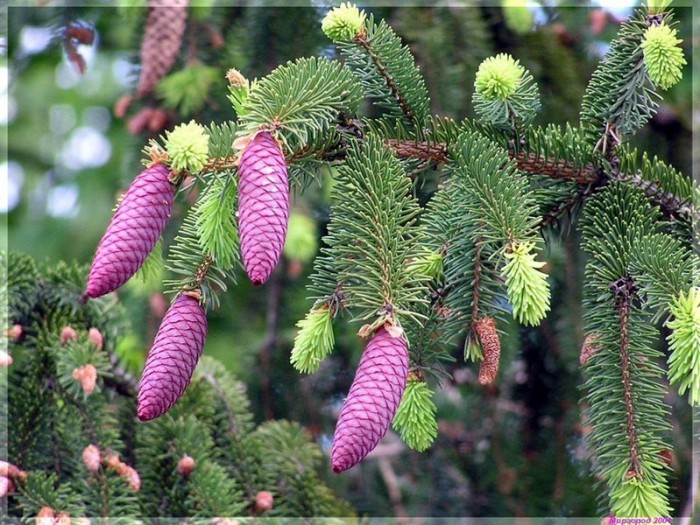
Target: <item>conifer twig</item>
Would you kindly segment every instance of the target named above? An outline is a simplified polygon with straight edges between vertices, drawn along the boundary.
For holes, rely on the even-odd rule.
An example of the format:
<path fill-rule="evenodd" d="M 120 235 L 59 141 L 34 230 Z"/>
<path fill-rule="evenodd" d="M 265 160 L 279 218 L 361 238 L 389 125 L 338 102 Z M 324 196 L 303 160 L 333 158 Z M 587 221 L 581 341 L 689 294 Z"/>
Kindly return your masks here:
<path fill-rule="evenodd" d="M 629 443 L 629 450 L 631 467 L 628 473 L 628 477 L 639 477 L 639 442 L 636 429 L 634 400 L 631 373 L 631 368 L 629 332 L 629 316 L 633 297 L 635 292 L 634 284 L 630 277 L 624 277 L 611 284 L 611 288 L 616 296 L 617 308 L 619 312 L 620 328 L 620 347 L 621 369 L 623 388 L 623 397 L 626 414 L 626 430 Z"/>
<path fill-rule="evenodd" d="M 355 37 L 354 42 L 356 43 L 366 51 L 381 76 L 383 77 L 388 88 L 396 100 L 401 109 L 408 119 L 415 124 L 415 116 L 408 103 L 403 96 L 397 86 L 395 81 L 373 48 L 367 37 L 367 33 L 363 30 Z"/>

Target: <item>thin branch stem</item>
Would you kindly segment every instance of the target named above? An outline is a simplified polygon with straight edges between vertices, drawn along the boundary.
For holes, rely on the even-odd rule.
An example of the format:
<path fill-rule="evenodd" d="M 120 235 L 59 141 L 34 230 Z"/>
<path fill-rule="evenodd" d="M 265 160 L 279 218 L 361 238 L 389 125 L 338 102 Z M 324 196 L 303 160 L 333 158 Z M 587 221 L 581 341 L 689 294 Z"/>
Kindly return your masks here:
<path fill-rule="evenodd" d="M 634 282 L 629 278 L 622 278 L 611 285 L 617 297 L 617 308 L 619 313 L 620 327 L 620 345 L 621 371 L 623 387 L 623 398 L 626 414 L 626 431 L 629 444 L 630 468 L 627 475 L 631 477 L 638 477 L 642 475 L 639 466 L 639 441 L 636 428 L 636 414 L 634 404 L 633 386 L 631 376 L 631 367 L 629 332 L 629 318 L 634 291 Z"/>
<path fill-rule="evenodd" d="M 396 100 L 399 106 L 408 119 L 412 122 L 417 125 L 415 116 L 408 103 L 398 88 L 394 79 L 388 71 L 378 55 L 367 38 L 364 30 L 354 38 L 354 42 L 356 43 L 366 51 L 379 73 L 383 78 L 389 90 Z"/>

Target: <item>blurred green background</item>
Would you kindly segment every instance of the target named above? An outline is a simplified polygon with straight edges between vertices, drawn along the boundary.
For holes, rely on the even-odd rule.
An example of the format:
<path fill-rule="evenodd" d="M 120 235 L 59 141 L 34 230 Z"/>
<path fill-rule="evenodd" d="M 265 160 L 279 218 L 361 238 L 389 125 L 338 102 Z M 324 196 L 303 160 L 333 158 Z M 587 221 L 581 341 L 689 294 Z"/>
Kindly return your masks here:
<path fill-rule="evenodd" d="M 0 239 L 8 238 L 9 248 L 52 260 L 76 260 L 88 265 L 119 194 L 140 170 L 141 148 L 161 130 L 193 118 L 204 124 L 236 117 L 226 97 L 225 72 L 233 66 L 250 78 L 260 77 L 290 59 L 307 55 L 337 55 L 319 28 L 326 7 L 261 7 L 255 3 L 235 6 L 209 1 L 193 2 L 179 59 L 154 96 L 132 102 L 125 118 L 116 118 L 113 109 L 120 96 L 133 92 L 138 75 L 139 49 L 147 10 L 135 6 L 71 7 L 53 2 L 42 8 L 9 7 L 8 53 L 0 58 L 0 76 L 8 79 L 7 107 L 0 121 L 8 129 L 8 156 L 0 168 L 3 198 Z M 478 387 L 475 367 L 462 363 L 458 347 L 450 370 L 454 379 L 444 384 L 437 397 L 440 437 L 424 455 L 409 451 L 391 431 L 371 458 L 344 476 L 328 476 L 334 487 L 362 513 L 374 516 L 594 516 L 597 508 L 583 437 L 588 432 L 580 410 L 578 351 L 583 335 L 579 298 L 583 273 L 575 229 L 569 230 L 565 242 L 551 241 L 548 256 L 553 284 L 553 306 L 551 316 L 537 330 L 509 326 L 497 387 Z M 533 2 L 530 8 L 474 7 L 376 7 L 368 10 L 389 21 L 413 51 L 427 79 L 434 113 L 457 118 L 472 117 L 471 99 L 474 74 L 482 59 L 501 51 L 509 52 L 529 69 L 540 86 L 542 105 L 539 123 L 577 123 L 579 106 L 588 79 L 629 8 L 607 9 L 581 1 L 581 6 L 543 7 Z M 355 324 L 338 323 L 336 351 L 315 375 L 303 377 L 288 364 L 296 323 L 310 307 L 305 291 L 310 261 L 285 259 L 269 283 L 254 289 L 245 279 L 223 296 L 220 309 L 209 313 L 210 325 L 205 352 L 222 360 L 248 387 L 257 419 L 290 418 L 304 423 L 324 447 L 329 448 L 335 420 L 362 349 Z M 668 92 L 653 121 L 633 140 L 636 146 L 667 160 L 685 173 L 691 173 L 691 78 L 689 66 L 682 82 Z M 154 284 L 133 281 L 119 294 L 130 312 L 132 332 L 123 334 L 122 354 L 137 374 L 168 302 Z M 686 505 L 690 472 L 690 409 L 676 394 L 670 396 L 676 430 L 672 485 L 677 513 Z M 326 186 L 294 196 L 294 211 L 312 221 L 299 220 L 295 231 L 306 250 L 316 251 L 329 216 Z M 88 67 L 80 76 L 65 46 L 64 29 L 73 23 L 95 28 L 96 43 L 77 48 Z M 690 9 L 679 8 L 676 14 L 688 64 L 692 63 Z M 161 124 L 134 134 L 135 118 L 145 108 L 161 111 Z M 192 196 L 181 195 L 165 237 L 171 240 Z"/>

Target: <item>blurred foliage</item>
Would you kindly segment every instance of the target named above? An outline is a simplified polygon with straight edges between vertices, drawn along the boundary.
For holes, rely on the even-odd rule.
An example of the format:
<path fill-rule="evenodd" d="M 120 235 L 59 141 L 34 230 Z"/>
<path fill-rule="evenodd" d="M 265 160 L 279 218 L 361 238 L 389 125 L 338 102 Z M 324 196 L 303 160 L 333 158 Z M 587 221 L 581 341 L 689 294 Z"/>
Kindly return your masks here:
<path fill-rule="evenodd" d="M 125 124 L 144 107 L 166 108 L 168 129 L 193 117 L 204 124 L 233 117 L 223 75 L 233 66 L 251 80 L 296 57 L 335 54 L 320 30 L 321 10 L 313 8 L 198 7 L 188 24 L 180 58 L 155 96 L 132 102 L 125 119 L 115 118 L 112 109 L 119 97 L 133 91 L 137 78 L 138 49 L 146 10 L 133 7 L 9 8 L 9 59 L 0 68 L 9 68 L 9 162 L 12 188 L 19 189 L 19 200 L 6 215 L 9 247 L 41 259 L 89 261 L 109 219 L 117 195 L 139 171 L 140 152 L 151 132 L 132 135 Z M 475 368 L 456 361 L 450 368 L 454 378 L 435 397 L 440 428 L 438 441 L 424 455 L 408 451 L 391 432 L 374 457 L 344 476 L 329 477 L 327 482 L 362 514 L 442 516 L 593 516 L 597 511 L 582 438 L 588 430 L 580 412 L 578 350 L 583 337 L 580 308 L 582 261 L 574 231 L 563 245 L 551 244 L 546 258 L 552 261 L 552 315 L 537 329 L 507 327 L 499 384 L 491 387 L 478 387 Z M 619 23 L 615 14 L 600 9 L 536 7 L 533 31 L 515 32 L 500 6 L 479 7 L 383 7 L 370 10 L 387 20 L 411 47 L 425 76 L 435 113 L 458 118 L 473 115 L 471 100 L 475 70 L 486 56 L 509 51 L 536 79 L 542 96 L 541 122 L 575 122 L 585 85 Z M 307 310 L 305 283 L 310 269 L 307 263 L 284 260 L 266 288 L 254 288 L 246 279 L 221 298 L 221 307 L 210 314 L 206 354 L 221 360 L 247 386 L 257 421 L 283 416 L 305 425 L 324 448 L 329 449 L 333 423 L 359 360 L 360 340 L 344 323 L 336 331 L 336 351 L 313 376 L 300 376 L 288 362 L 298 321 Z M 691 77 L 688 67 L 681 83 L 670 90 L 653 121 L 633 139 L 632 145 L 668 160 L 683 172 L 691 172 Z M 136 373 L 167 305 L 167 298 L 153 291 L 152 284 L 133 280 L 120 294 L 136 331 L 117 348 Z M 690 411 L 675 397 L 672 402 L 677 419 L 674 492 L 687 495 L 690 466 Z M 61 45 L 60 30 L 73 20 L 95 25 L 96 44 L 79 48 L 87 60 L 87 73 L 78 76 Z M 317 239 L 327 232 L 329 183 L 295 197 L 295 204 L 317 222 Z M 690 9 L 679 8 L 676 15 L 687 61 L 692 64 Z M 206 68 L 188 101 L 176 88 L 194 68 Z M 163 243 L 168 246 L 185 208 L 177 204 Z M 681 510 L 686 501 L 676 501 L 672 506 Z M 417 185 L 418 198 L 429 195 Z"/>

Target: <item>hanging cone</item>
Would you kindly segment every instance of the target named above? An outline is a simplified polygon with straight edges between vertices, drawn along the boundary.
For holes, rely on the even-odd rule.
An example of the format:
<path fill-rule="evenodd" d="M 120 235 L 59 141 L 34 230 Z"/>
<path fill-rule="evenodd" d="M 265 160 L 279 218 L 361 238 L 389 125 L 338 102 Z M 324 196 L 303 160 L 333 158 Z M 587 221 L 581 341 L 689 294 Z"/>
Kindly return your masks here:
<path fill-rule="evenodd" d="M 369 342 L 361 358 L 354 380 L 339 417 L 335 431 L 331 455 L 331 465 L 334 473 L 340 473 L 356 465 L 374 449 L 385 434 L 396 412 L 406 386 L 408 371 L 408 346 L 403 338 L 392 338 L 382 326 Z"/>
<path fill-rule="evenodd" d="M 242 258 L 247 273 L 252 283 L 257 286 L 262 284 L 267 280 L 279 261 L 285 241 L 287 231 L 289 212 L 289 190 L 287 169 L 283 153 L 272 135 L 267 132 L 259 132 L 246 147 L 240 159 L 239 172 L 240 176 L 239 189 L 238 217 Z"/>
<path fill-rule="evenodd" d="M 194 370 L 201 355 L 207 332 L 207 321 L 205 311 L 197 299 L 181 293 L 165 315 L 148 356 L 139 387 L 137 415 L 141 421 L 147 421 L 160 416 L 171 408 L 184 392 L 191 379 Z"/>
<path fill-rule="evenodd" d="M 137 91 L 137 96 L 144 96 L 152 92 L 158 84 L 160 80 L 171 68 L 179 54 L 186 25 L 188 0 L 148 0 L 149 12 L 141 45 L 141 71 Z"/>
<path fill-rule="evenodd" d="M 117 289 L 136 273 L 148 256 L 160 237 L 171 214 L 176 187 L 169 181 L 170 171 L 164 164 L 157 164 L 145 170 L 133 181 L 111 220 L 107 229 L 97 248 L 88 279 L 86 294 L 92 298 L 99 297 Z"/>

